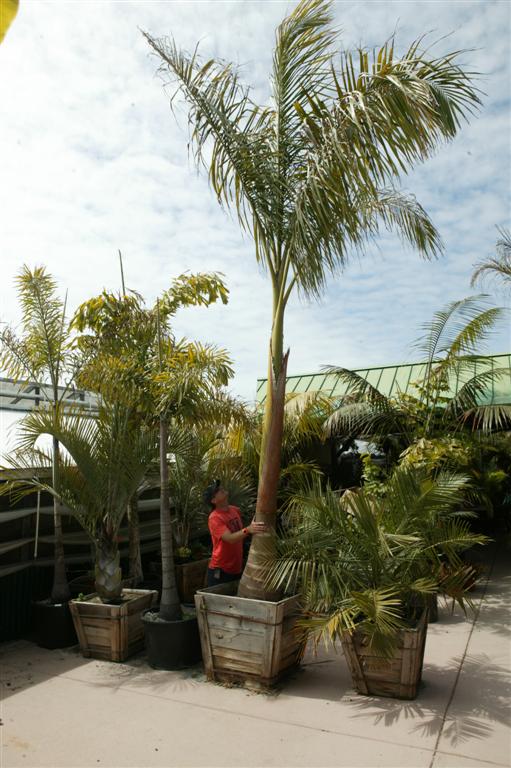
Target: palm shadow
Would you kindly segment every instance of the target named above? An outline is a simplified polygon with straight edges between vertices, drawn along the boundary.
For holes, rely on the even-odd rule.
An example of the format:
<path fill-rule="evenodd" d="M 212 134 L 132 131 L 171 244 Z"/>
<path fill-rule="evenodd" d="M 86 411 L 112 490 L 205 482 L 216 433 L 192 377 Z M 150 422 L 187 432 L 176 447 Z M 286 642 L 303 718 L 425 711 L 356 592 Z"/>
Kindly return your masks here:
<path fill-rule="evenodd" d="M 442 736 L 454 747 L 475 740 L 489 739 L 493 732 L 495 722 L 508 726 L 511 701 L 511 688 L 507 669 L 492 662 L 486 653 L 465 657 L 455 696 L 444 718 L 446 704 L 450 693 L 443 681 L 451 680 L 462 662 L 461 658 L 454 658 L 443 666 L 425 664 L 422 684 L 419 693 L 419 701 L 399 701 L 375 697 L 362 697 L 355 702 L 356 713 L 352 717 L 365 717 L 375 724 L 382 723 L 389 727 L 402 720 L 411 720 L 410 732 L 430 737 L 437 735 L 444 722 Z"/>

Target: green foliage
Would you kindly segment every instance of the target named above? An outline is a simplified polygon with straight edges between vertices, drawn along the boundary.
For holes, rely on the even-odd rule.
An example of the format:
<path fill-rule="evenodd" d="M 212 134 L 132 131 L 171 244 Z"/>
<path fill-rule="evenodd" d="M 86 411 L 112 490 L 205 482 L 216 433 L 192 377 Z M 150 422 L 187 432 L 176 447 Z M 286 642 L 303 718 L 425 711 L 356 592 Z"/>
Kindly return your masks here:
<path fill-rule="evenodd" d="M 73 318 L 72 327 L 81 333 L 75 342 L 87 361 L 80 376 L 81 385 L 98 392 L 109 402 L 122 402 L 134 410 L 139 420 L 156 422 L 163 412 L 167 418 L 198 410 L 202 399 L 216 399 L 219 412 L 229 399 L 218 395 L 218 388 L 226 384 L 233 372 L 227 352 L 214 346 L 175 339 L 169 322 L 179 308 L 193 306 L 207 306 L 218 300 L 227 303 L 228 291 L 219 275 L 213 272 L 178 276 L 152 309 L 146 308 L 142 297 L 133 291 L 120 295 L 105 292 L 81 305 Z"/>
<path fill-rule="evenodd" d="M 266 265 L 284 304 L 295 283 L 309 296 L 320 293 L 328 273 L 345 262 L 353 248 L 362 248 L 367 237 L 376 235 L 380 225 L 395 229 L 425 255 L 437 253 L 441 247 L 437 232 L 419 203 L 392 187 L 400 175 L 435 152 L 440 142 L 454 138 L 462 122 L 480 103 L 471 73 L 465 73 L 457 63 L 459 52 L 431 59 L 421 48 L 420 38 L 399 58 L 395 53 L 393 39 L 371 54 L 364 50 L 335 56 L 339 33 L 333 28 L 329 1 L 302 0 L 277 29 L 271 76 L 271 106 L 257 106 L 233 65 L 214 59 L 202 62 L 197 51 L 187 55 L 173 40 L 145 37 L 162 62 L 160 71 L 174 90 L 171 103 L 179 93 L 187 102 L 193 152 L 198 163 L 205 165 L 213 188 L 220 202 L 235 209 L 241 225 L 253 234 L 257 258 Z"/>
<path fill-rule="evenodd" d="M 205 489 L 213 478 L 221 478 L 222 486 L 228 490 L 230 503 L 240 508 L 244 520 L 252 516 L 254 510 L 255 488 L 250 475 L 239 460 L 225 447 L 223 438 L 220 431 L 205 427 L 191 428 L 188 433 L 189 444 L 186 453 L 175 453 L 169 478 L 169 488 L 172 501 L 172 527 L 174 539 L 179 548 L 189 547 L 190 535 L 206 525 L 210 509 L 204 504 L 203 495 Z"/>
<path fill-rule="evenodd" d="M 380 497 L 385 495 L 386 491 L 386 479 L 387 479 L 385 470 L 373 461 L 371 454 L 367 453 L 362 453 L 361 457 L 363 469 L 362 474 L 364 488 L 375 495 Z"/>
<path fill-rule="evenodd" d="M 306 296 L 319 297 L 332 273 L 339 272 L 355 252 L 363 252 L 368 240 L 376 237 L 382 229 L 396 231 L 426 259 L 442 251 L 439 234 L 417 199 L 397 189 L 401 176 L 435 152 L 441 142 L 454 138 L 462 121 L 481 104 L 472 76 L 458 65 L 459 51 L 435 59 L 422 49 L 420 38 L 400 57 L 395 55 L 393 39 L 371 54 L 362 49 L 338 57 L 339 36 L 333 22 L 329 0 L 301 0 L 276 29 L 270 84 L 270 99 L 259 106 L 241 80 L 236 66 L 218 59 L 201 60 L 196 47 L 192 55 L 179 48 L 174 39 L 159 39 L 143 34 L 160 61 L 160 72 L 171 90 L 171 108 L 179 95 L 186 103 L 190 133 L 190 148 L 198 165 L 205 168 L 219 203 L 233 210 L 240 224 L 253 237 L 256 259 L 270 275 L 272 290 L 272 314 L 268 385 L 260 449 L 259 513 L 267 515 L 272 526 L 278 502 L 278 470 L 281 465 L 282 399 L 273 392 L 272 383 L 284 376 L 288 358 L 284 351 L 284 318 L 286 305 L 295 288 Z M 254 593 L 259 572 L 250 559 L 240 589 Z M 254 537 L 252 548 L 257 561 L 261 538 Z"/>
<path fill-rule="evenodd" d="M 436 592 L 440 583 L 464 608 L 466 603 L 460 571 L 463 565 L 459 555 L 465 548 L 488 541 L 470 532 L 466 513 L 460 511 L 469 480 L 464 476 L 445 471 L 439 472 L 433 479 L 426 470 L 401 466 L 396 469 L 387 481 L 387 493 L 383 496 L 365 488 L 339 495 L 329 489 L 323 492 L 317 483 L 295 497 L 289 512 L 287 534 L 279 543 L 278 558 L 269 567 L 269 582 L 293 593 L 301 592 L 310 617 L 306 625 L 311 633 L 336 641 L 345 632 L 351 632 L 356 628 L 366 633 L 375 651 L 387 655 L 393 651 L 398 630 L 412 620 L 425 597 Z M 453 569 L 448 580 L 439 574 L 442 563 Z"/>
<path fill-rule="evenodd" d="M 81 412 L 54 415 L 52 411 L 42 409 L 27 414 L 20 424 L 20 438 L 17 451 L 8 458 L 15 469 L 33 469 L 33 476 L 24 481 L 13 482 L 7 489 L 21 495 L 36 488 L 50 493 L 69 509 L 95 543 L 106 540 L 114 543 L 130 498 L 140 488 L 150 466 L 155 464 L 157 457 L 157 436 L 154 430 L 136 428 L 125 408 L 103 404 L 95 418 Z M 51 464 L 51 454 L 36 445 L 41 435 L 52 435 L 67 450 L 60 457 L 59 490 L 38 477 L 38 468 L 43 469 Z"/>
<path fill-rule="evenodd" d="M 330 433 L 372 438 L 381 443 L 389 436 L 404 450 L 418 440 L 430 440 L 445 436 L 454 437 L 463 431 L 478 430 L 485 432 L 506 427 L 511 421 L 511 406 L 485 403 L 485 398 L 494 383 L 511 376 L 509 369 L 488 367 L 486 359 L 477 352 L 497 322 L 503 318 L 504 309 L 484 307 L 485 297 L 470 297 L 453 303 L 435 314 L 432 321 L 424 326 L 425 333 L 414 346 L 425 355 L 424 375 L 410 386 L 410 390 L 389 398 L 355 372 L 342 368 L 329 368 L 329 373 L 336 373 L 348 386 L 347 393 L 340 406 L 329 418 L 326 428 Z M 458 382 L 457 392 L 452 391 Z"/>
<path fill-rule="evenodd" d="M 505 287 L 511 287 L 511 234 L 510 230 L 503 228 L 498 228 L 500 237 L 496 245 L 496 255 L 477 264 L 471 279 L 472 286 L 483 280 L 487 277 L 502 282 Z"/>

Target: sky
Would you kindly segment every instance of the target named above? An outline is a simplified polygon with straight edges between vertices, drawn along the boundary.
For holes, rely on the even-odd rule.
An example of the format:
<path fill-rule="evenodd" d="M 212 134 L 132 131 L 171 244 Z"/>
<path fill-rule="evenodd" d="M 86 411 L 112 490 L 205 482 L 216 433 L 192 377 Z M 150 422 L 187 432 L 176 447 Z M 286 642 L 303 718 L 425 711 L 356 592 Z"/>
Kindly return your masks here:
<path fill-rule="evenodd" d="M 187 153 L 188 131 L 184 108 L 173 117 L 157 66 L 140 29 L 158 37 L 172 35 L 184 49 L 192 50 L 199 40 L 203 57 L 218 56 L 238 64 L 255 100 L 267 102 L 275 26 L 297 3 L 266 0 L 201 1 L 105 0 L 20 0 L 20 9 L 0 49 L 0 276 L 1 294 L 0 321 L 16 325 L 20 319 L 13 279 L 23 265 L 44 264 L 56 279 L 70 309 L 104 290 L 120 290 L 118 248 L 122 251 L 127 286 L 141 292 L 150 304 L 183 271 L 220 271 L 231 291 L 229 305 L 179 311 L 174 326 L 177 335 L 216 344 L 229 350 L 236 370 L 230 389 L 250 402 L 255 398 L 257 377 L 265 377 L 271 314 L 270 282 L 255 262 L 253 242 L 241 233 L 234 215 L 220 208 L 203 172 L 199 173 Z M 363 258 L 354 257 L 341 275 L 331 280 L 320 301 L 302 301 L 296 296 L 288 307 L 285 326 L 286 345 L 291 348 L 288 374 L 317 372 L 324 364 L 358 368 L 415 361 L 411 344 L 434 313 L 447 303 L 474 293 L 469 284 L 474 262 L 494 254 L 498 226 L 509 226 L 511 163 L 510 57 L 511 5 L 507 0 L 382 2 L 334 2 L 335 23 L 340 28 L 339 49 L 380 46 L 395 32 L 397 51 L 404 51 L 414 39 L 425 32 L 439 54 L 463 48 L 462 63 L 480 74 L 479 87 L 485 92 L 482 109 L 450 144 L 441 146 L 436 155 L 405 178 L 404 190 L 414 193 L 431 216 L 446 246 L 442 258 L 428 263 L 389 233 L 370 246 Z M 485 350 L 488 354 L 511 350 L 510 326 L 502 324 Z M 496 294 L 493 300 L 502 306 L 506 297 Z"/>

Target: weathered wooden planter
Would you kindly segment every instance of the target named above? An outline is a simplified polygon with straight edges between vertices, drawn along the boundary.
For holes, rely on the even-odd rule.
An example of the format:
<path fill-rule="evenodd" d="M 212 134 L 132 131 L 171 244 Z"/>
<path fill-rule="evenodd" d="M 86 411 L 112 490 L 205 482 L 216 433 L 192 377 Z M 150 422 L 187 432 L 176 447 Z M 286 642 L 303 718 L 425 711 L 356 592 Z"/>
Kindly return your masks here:
<path fill-rule="evenodd" d="M 295 625 L 299 612 L 299 596 L 291 596 L 277 602 L 270 602 L 237 597 L 238 581 L 197 591 L 195 596 L 204 668 L 209 680 L 228 683 L 235 683 L 260 690 L 269 689 L 300 663 L 304 648 L 304 633 Z"/>
<path fill-rule="evenodd" d="M 382 696 L 403 699 L 412 699 L 416 697 L 418 686 L 421 680 L 427 627 L 427 610 L 424 610 L 415 628 L 400 630 L 398 644 L 394 657 L 388 659 L 377 656 L 367 647 L 368 639 L 362 632 L 344 633 L 342 643 L 355 688 L 360 694 Z"/>
<path fill-rule="evenodd" d="M 157 603 L 158 591 L 152 590 L 122 589 L 122 600 L 119 604 L 103 603 L 95 593 L 88 595 L 82 600 L 71 600 L 69 605 L 83 656 L 120 662 L 144 648 L 144 631 L 141 619 L 142 612 Z"/>
<path fill-rule="evenodd" d="M 209 557 L 204 559 L 176 565 L 175 569 L 178 589 L 181 601 L 184 603 L 193 603 L 196 591 L 206 586 Z"/>

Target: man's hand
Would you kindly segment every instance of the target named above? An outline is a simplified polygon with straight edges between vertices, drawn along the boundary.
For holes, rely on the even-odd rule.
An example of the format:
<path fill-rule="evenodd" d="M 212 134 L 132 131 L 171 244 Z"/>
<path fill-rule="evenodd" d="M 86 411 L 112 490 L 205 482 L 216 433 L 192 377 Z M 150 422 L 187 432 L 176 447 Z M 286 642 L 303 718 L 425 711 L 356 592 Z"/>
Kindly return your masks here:
<path fill-rule="evenodd" d="M 267 524 L 263 522 L 256 522 L 254 518 L 251 523 L 247 528 L 250 534 L 254 535 L 257 534 L 269 532 L 269 528 Z"/>

